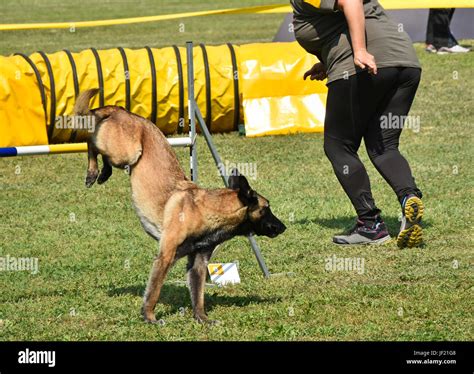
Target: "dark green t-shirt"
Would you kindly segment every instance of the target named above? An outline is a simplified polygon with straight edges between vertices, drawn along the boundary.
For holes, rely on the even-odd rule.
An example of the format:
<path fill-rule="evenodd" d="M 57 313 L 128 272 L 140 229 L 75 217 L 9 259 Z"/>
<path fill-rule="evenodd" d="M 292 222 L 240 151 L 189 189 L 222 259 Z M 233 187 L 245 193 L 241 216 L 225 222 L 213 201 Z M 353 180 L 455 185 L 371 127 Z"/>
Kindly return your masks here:
<path fill-rule="evenodd" d="M 310 53 L 315 54 L 322 63 L 326 66 L 328 74 L 328 83 L 340 79 L 346 78 L 362 70 L 354 65 L 349 31 L 347 23 L 343 12 L 337 9 L 337 0 L 290 0 L 294 13 L 294 29 L 296 38 L 300 45 Z M 407 33 L 403 31 L 403 25 L 398 25 L 387 16 L 382 6 L 375 0 L 363 0 L 364 5 L 367 51 L 374 56 L 378 68 L 389 67 L 421 67 L 410 39 Z"/>

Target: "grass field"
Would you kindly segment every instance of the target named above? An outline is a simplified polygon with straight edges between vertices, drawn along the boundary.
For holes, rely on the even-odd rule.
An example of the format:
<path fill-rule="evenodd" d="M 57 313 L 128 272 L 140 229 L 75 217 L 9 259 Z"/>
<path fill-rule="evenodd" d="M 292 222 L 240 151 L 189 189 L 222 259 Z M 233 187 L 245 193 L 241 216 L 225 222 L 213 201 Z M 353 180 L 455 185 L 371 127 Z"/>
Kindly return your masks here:
<path fill-rule="evenodd" d="M 210 328 L 192 322 L 187 288 L 173 281 L 184 280 L 184 260 L 171 271 L 156 312 L 165 325 L 149 325 L 142 322 L 139 314 L 143 291 L 157 246 L 143 231 L 131 206 L 129 182 L 124 172 L 116 170 L 107 185 L 84 188 L 86 154 L 0 159 L 0 256 L 35 257 L 39 258 L 39 273 L 0 271 L 0 340 L 470 340 L 474 338 L 473 301 L 473 132 L 473 54 L 438 56 L 424 53 L 421 45 L 416 47 L 424 69 L 422 82 L 411 114 L 421 116 L 420 132 L 406 130 L 402 136 L 402 151 L 410 161 L 415 176 L 425 196 L 426 216 L 425 247 L 421 249 L 399 250 L 394 242 L 378 247 L 340 248 L 331 244 L 331 236 L 352 224 L 354 214 L 324 155 L 322 135 L 316 134 L 246 139 L 235 134 L 215 135 L 214 140 L 224 160 L 256 163 L 258 176 L 252 185 L 271 201 L 274 212 L 289 226 L 284 235 L 273 240 L 262 238 L 257 239 L 272 273 L 293 272 L 293 277 L 281 276 L 264 280 L 245 238 L 234 239 L 221 247 L 214 259 L 223 262 L 238 260 L 242 283 L 231 287 L 206 289 L 206 300 L 209 317 L 223 322 Z M 38 50 L 50 52 L 66 48 L 76 51 L 88 47 L 106 48 L 114 46 L 133 47 L 183 44 L 187 39 L 209 43 L 271 41 L 284 15 L 207 16 L 185 20 L 186 33 L 177 33 L 179 21 L 78 30 L 74 34 L 66 30 L 2 32 L 0 40 L 0 53 L 4 55 L 19 51 L 29 53 Z M 99 19 L 273 3 L 269 1 L 144 1 L 137 5 L 130 1 L 50 1 L 2 0 L 2 23 Z M 364 151 L 360 154 L 369 169 L 375 197 L 393 236 L 397 234 L 399 209 L 395 196 L 369 162 Z M 221 187 L 220 180 L 203 140 L 199 139 L 199 184 L 208 187 Z M 364 271 L 326 271 L 326 259 L 333 257 L 356 257 L 364 261 Z M 187 152 L 177 150 L 183 165 L 187 165 Z"/>

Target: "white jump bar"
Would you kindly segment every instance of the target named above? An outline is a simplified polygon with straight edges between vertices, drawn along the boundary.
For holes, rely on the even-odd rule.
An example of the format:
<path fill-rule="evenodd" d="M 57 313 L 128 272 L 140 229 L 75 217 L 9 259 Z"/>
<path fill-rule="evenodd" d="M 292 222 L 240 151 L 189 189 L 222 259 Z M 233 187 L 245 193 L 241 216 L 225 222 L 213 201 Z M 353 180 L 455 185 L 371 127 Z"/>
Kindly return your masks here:
<path fill-rule="evenodd" d="M 63 154 L 64 153 L 76 153 L 87 152 L 87 143 L 74 143 L 70 144 L 60 144 L 44 145 L 26 146 L 12 147 L 0 148 L 0 157 L 26 156 L 31 155 Z M 189 147 L 194 143 L 190 137 L 177 137 L 175 138 L 166 138 L 172 147 Z"/>

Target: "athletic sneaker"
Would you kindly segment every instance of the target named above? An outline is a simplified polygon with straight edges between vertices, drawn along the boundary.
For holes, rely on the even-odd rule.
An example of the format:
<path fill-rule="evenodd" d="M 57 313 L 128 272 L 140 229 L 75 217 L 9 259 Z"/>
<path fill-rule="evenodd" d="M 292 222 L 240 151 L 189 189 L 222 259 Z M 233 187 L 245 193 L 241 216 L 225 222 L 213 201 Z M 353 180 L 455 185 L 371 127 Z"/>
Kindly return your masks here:
<path fill-rule="evenodd" d="M 415 195 L 407 195 L 402 202 L 402 221 L 399 236 L 398 234 L 397 243 L 398 247 L 402 248 L 409 247 L 416 247 L 422 245 L 422 233 L 421 222 L 424 210 L 423 204 L 420 198 Z"/>
<path fill-rule="evenodd" d="M 436 53 L 437 51 L 437 49 L 431 44 L 427 44 L 429 45 L 426 45 L 425 51 L 431 53 Z"/>
<path fill-rule="evenodd" d="M 381 218 L 378 215 L 375 222 L 365 222 L 357 218 L 356 224 L 349 232 L 348 234 L 342 235 L 337 235 L 333 237 L 333 242 L 340 245 L 351 245 L 374 244 L 381 244 L 391 239 L 385 224 Z"/>
<path fill-rule="evenodd" d="M 436 52 L 439 54 L 458 53 L 466 53 L 470 51 L 470 48 L 466 48 L 459 45 L 456 45 L 452 47 L 442 47 Z"/>

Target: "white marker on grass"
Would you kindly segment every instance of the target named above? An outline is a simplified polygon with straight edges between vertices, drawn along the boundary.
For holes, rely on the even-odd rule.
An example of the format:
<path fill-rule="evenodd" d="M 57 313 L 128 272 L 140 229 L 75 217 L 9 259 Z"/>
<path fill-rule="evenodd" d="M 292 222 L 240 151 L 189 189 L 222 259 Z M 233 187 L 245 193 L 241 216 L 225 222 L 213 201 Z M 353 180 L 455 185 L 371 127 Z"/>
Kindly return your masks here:
<path fill-rule="evenodd" d="M 213 263 L 208 265 L 208 269 L 211 279 L 211 281 L 215 283 L 220 286 L 224 286 L 228 284 L 240 284 L 240 277 L 238 272 L 237 263 Z"/>

